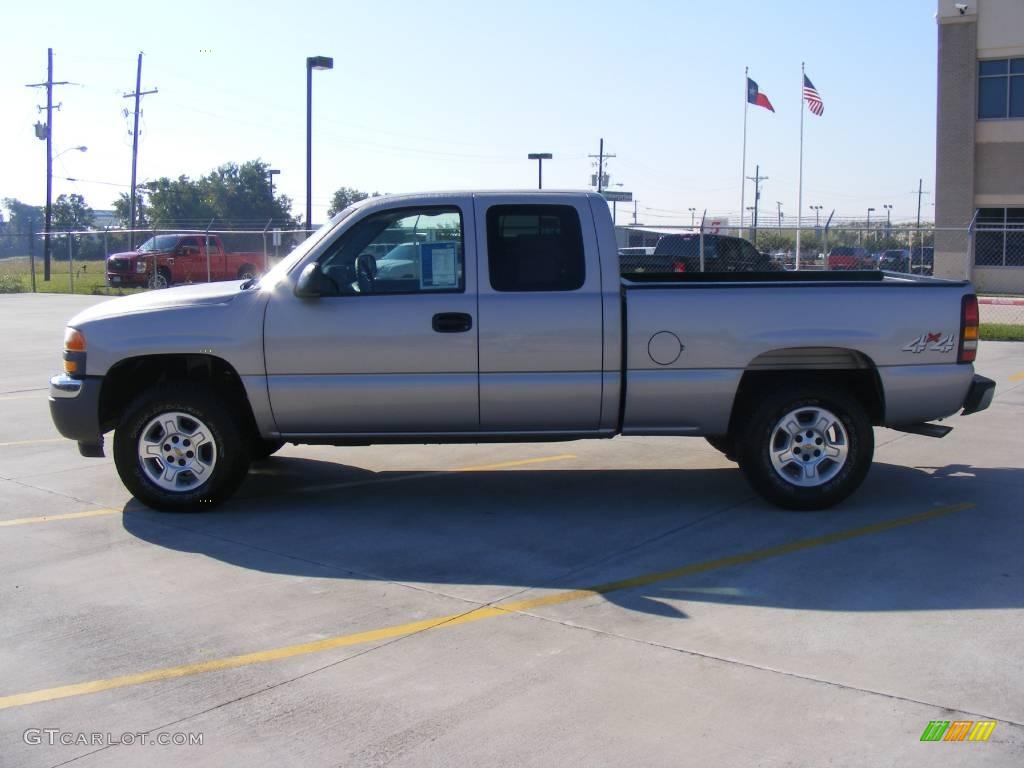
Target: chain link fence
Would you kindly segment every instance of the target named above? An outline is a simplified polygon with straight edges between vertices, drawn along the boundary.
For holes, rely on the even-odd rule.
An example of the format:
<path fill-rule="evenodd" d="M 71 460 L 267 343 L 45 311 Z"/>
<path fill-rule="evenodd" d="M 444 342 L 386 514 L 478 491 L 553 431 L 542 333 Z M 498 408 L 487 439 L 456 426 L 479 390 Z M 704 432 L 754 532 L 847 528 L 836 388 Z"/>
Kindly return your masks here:
<path fill-rule="evenodd" d="M 821 227 L 772 226 L 768 227 L 692 226 L 620 226 L 616 228 L 622 274 L 640 279 L 645 275 L 660 273 L 706 273 L 881 270 L 900 274 L 972 280 L 981 298 L 982 322 L 1024 326 L 1024 223 L 1019 227 L 978 223 L 970 227 L 938 228 L 931 226 L 884 225 L 868 227 L 862 222 Z"/>
<path fill-rule="evenodd" d="M 228 222 L 219 224 L 216 228 L 154 227 L 133 230 L 116 228 L 64 231 L 52 230 L 50 234 L 50 272 L 48 280 L 45 271 L 45 244 L 43 233 L 0 233 L 0 293 L 29 291 L 117 295 L 132 291 L 166 287 L 170 285 L 231 279 L 258 274 L 267 270 L 309 236 L 311 229 L 275 227 L 268 221 L 260 230 Z"/>
<path fill-rule="evenodd" d="M 723 225 L 701 226 L 617 226 L 621 272 L 627 277 L 654 273 L 770 271 L 816 271 L 883 270 L 894 273 L 972 280 L 980 294 L 982 322 L 1024 326 L 1024 221 L 988 221 L 983 217 L 969 227 L 943 228 L 851 222 L 799 229 L 799 255 L 797 251 L 797 228 L 780 222 L 781 226 L 741 227 Z M 255 228 L 251 222 L 216 222 L 216 227 L 153 227 L 131 231 L 117 228 L 51 233 L 51 280 L 44 279 L 42 234 L 0 232 L 0 292 L 33 291 L 117 294 L 178 284 L 230 279 L 267 270 L 310 234 L 309 230 L 275 226 L 273 220 Z"/>

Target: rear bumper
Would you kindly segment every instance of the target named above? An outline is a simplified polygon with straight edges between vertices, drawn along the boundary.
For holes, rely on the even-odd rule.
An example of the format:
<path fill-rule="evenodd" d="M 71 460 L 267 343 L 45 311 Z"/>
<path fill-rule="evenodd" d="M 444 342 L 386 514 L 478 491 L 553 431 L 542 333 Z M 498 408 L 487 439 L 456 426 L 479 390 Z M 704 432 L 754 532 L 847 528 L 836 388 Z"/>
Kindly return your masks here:
<path fill-rule="evenodd" d="M 979 375 L 974 376 L 964 401 L 962 415 L 969 415 L 987 409 L 991 403 L 995 393 L 995 381 Z"/>
<path fill-rule="evenodd" d="M 78 380 L 62 374 L 51 378 L 49 390 L 49 404 L 52 421 L 60 434 L 65 437 L 78 442 L 83 453 L 87 450 L 102 446 L 103 439 L 99 419 L 99 399 L 102 382 L 102 377 L 86 377 Z"/>

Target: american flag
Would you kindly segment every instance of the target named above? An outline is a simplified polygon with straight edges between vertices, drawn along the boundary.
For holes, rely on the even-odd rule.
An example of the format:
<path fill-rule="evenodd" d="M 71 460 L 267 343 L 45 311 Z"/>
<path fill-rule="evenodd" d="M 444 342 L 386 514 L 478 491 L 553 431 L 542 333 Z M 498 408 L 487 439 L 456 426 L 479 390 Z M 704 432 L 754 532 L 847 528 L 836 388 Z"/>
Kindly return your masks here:
<path fill-rule="evenodd" d="M 808 109 L 817 116 L 822 116 L 823 112 L 823 102 L 818 92 L 810 80 L 804 74 L 803 81 L 803 95 L 804 99 L 807 103 Z"/>

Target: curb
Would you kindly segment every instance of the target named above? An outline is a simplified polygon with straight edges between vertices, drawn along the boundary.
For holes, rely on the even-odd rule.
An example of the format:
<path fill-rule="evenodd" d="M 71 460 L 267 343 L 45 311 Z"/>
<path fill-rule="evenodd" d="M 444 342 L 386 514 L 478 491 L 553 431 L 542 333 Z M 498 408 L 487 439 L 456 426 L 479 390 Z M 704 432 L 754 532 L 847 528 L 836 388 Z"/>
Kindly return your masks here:
<path fill-rule="evenodd" d="M 1024 298 L 985 297 L 981 295 L 978 299 L 978 304 L 989 305 L 1020 306 L 1024 306 Z"/>

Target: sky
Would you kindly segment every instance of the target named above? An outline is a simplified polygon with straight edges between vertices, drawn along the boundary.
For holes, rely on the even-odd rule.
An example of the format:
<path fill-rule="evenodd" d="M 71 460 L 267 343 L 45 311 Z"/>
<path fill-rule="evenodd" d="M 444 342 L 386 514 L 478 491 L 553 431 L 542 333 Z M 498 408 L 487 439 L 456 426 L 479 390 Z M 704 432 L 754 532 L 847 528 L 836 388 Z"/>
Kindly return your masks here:
<path fill-rule="evenodd" d="M 45 201 L 45 144 L 32 133 L 46 92 L 24 85 L 46 81 L 46 47 L 54 48 L 54 79 L 76 83 L 55 88 L 54 153 L 85 144 L 87 152 L 68 151 L 54 162 L 54 195 L 80 192 L 95 209 L 107 209 L 131 181 L 131 101 L 138 51 L 144 52 L 142 88 L 160 91 L 143 99 L 137 178 L 200 176 L 222 163 L 262 159 L 281 171 L 274 188 L 290 196 L 297 216 L 305 210 L 305 58 L 314 54 L 334 57 L 334 70 L 313 72 L 313 221 L 323 221 L 334 190 L 341 186 L 390 193 L 446 189 L 527 189 L 536 186 L 537 167 L 528 152 L 552 152 L 544 167 L 545 188 L 588 189 L 600 138 L 604 137 L 612 189 L 632 191 L 642 225 L 690 224 L 690 210 L 739 218 L 746 66 L 777 112 L 749 106 L 746 175 L 762 174 L 761 216 L 775 222 L 779 201 L 787 223 L 797 217 L 801 61 L 824 101 L 824 116 L 804 115 L 804 216 L 812 203 L 852 218 L 891 203 L 894 221 L 914 218 L 919 177 L 929 193 L 934 187 L 936 75 L 935 0 L 776 0 L 654 0 L 608 1 L 372 0 L 131 3 L 55 1 L 11 4 L 5 7 L 0 65 L 0 195 L 40 205 Z M 633 205 L 619 204 L 618 223 L 632 222 Z M 922 219 L 932 219 L 932 197 L 923 197 Z M 752 182 L 747 182 L 746 205 L 753 205 Z"/>

